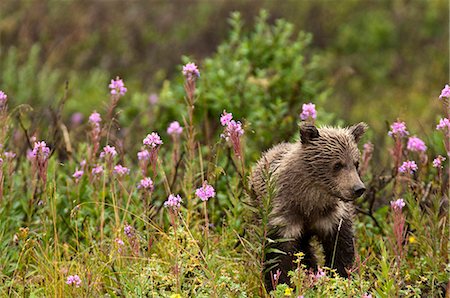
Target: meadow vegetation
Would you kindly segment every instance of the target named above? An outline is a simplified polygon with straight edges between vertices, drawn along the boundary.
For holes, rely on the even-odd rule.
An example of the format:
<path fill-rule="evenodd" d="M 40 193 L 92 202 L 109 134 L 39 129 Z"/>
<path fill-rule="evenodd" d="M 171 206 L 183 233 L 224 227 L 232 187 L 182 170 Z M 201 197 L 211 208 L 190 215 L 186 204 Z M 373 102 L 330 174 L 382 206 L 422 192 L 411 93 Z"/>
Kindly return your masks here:
<path fill-rule="evenodd" d="M 330 109 L 333 91 L 327 87 L 324 63 L 331 58 L 321 51 L 311 52 L 311 34 L 296 31 L 291 23 L 280 19 L 272 25 L 263 11 L 252 29 L 246 31 L 239 13 L 232 14 L 230 34 L 213 55 L 197 63 L 185 56 L 173 79 L 162 82 L 160 92 L 149 94 L 135 81 L 96 69 L 83 76 L 77 70 L 63 75 L 53 68 L 40 67 L 41 45 L 34 45 L 22 63 L 15 49 L 10 49 L 3 60 L 0 87 L 0 238 L 0 295 L 40 297 L 96 297 L 100 296 L 159 297 L 443 297 L 449 293 L 449 212 L 450 88 L 441 77 L 443 89 L 429 88 L 429 106 L 440 113 L 420 124 L 426 128 L 397 116 L 389 118 L 377 109 L 366 122 L 378 124 L 378 130 L 365 137 L 360 171 L 367 188 L 366 195 L 356 202 L 358 212 L 355 226 L 357 256 L 345 279 L 326 267 L 312 273 L 302 266 L 299 253 L 297 270 L 291 272 L 292 285 L 278 284 L 274 272 L 275 291 L 267 295 L 262 278 L 267 241 L 283 241 L 267 238 L 268 202 L 276 189 L 271 189 L 262 207 L 249 204 L 248 175 L 262 151 L 279 142 L 297 140 L 299 121 L 312 121 L 319 125 L 352 124 L 342 120 Z M 262 220 L 257 226 L 252 219 L 256 213 Z M 68 83 L 61 85 L 61 77 L 68 78 Z"/>

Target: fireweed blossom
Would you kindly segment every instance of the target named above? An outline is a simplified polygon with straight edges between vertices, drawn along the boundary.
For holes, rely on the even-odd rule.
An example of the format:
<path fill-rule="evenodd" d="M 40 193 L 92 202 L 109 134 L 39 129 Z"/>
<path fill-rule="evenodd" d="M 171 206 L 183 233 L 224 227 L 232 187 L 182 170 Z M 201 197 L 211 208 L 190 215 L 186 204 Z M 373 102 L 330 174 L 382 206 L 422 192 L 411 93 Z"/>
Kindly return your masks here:
<path fill-rule="evenodd" d="M 124 231 L 125 235 L 129 238 L 132 238 L 134 235 L 134 229 L 131 225 L 127 224 L 124 227 Z"/>
<path fill-rule="evenodd" d="M 440 155 L 439 155 L 433 160 L 432 165 L 432 166 L 439 169 L 443 168 L 442 162 L 446 160 L 446 158 Z"/>
<path fill-rule="evenodd" d="M 446 129 L 450 131 L 450 120 L 446 118 L 442 118 L 444 119 L 440 119 L 439 123 L 436 127 L 437 130 L 444 130 Z"/>
<path fill-rule="evenodd" d="M 91 159 L 94 160 L 100 146 L 101 132 L 101 119 L 102 121 L 100 114 L 95 111 L 89 116 L 89 117 L 88 121 L 90 125 L 91 128 L 90 133 L 90 137 L 92 145 L 93 145 L 91 155 Z"/>
<path fill-rule="evenodd" d="M 31 161 L 33 165 L 33 169 L 37 172 L 39 177 L 42 179 L 44 186 L 46 185 L 48 159 L 50 155 L 50 149 L 43 140 L 39 142 L 34 142 L 34 147 L 30 154 L 29 153 L 29 158 Z"/>
<path fill-rule="evenodd" d="M 67 278 L 66 283 L 67 285 L 71 285 L 76 287 L 80 287 L 82 282 L 79 276 L 77 275 L 69 275 Z"/>
<path fill-rule="evenodd" d="M 183 132 L 183 128 L 179 123 L 178 121 L 172 121 L 167 129 L 167 133 L 173 137 L 178 137 Z"/>
<path fill-rule="evenodd" d="M 103 172 L 104 171 L 102 166 L 100 165 L 96 165 L 92 170 L 92 174 L 96 176 L 98 176 L 102 174 Z"/>
<path fill-rule="evenodd" d="M 126 167 L 123 166 L 119 164 L 114 167 L 114 174 L 119 175 L 117 176 L 122 177 L 129 174 L 130 172 L 130 170 Z"/>
<path fill-rule="evenodd" d="M 150 105 L 156 105 L 158 102 L 159 98 L 157 94 L 153 93 L 151 94 L 150 94 L 148 98 L 148 103 L 149 101 Z"/>
<path fill-rule="evenodd" d="M 11 151 L 7 151 L 5 152 L 4 153 L 5 157 L 10 160 L 14 159 L 16 156 L 17 155 L 13 152 Z"/>
<path fill-rule="evenodd" d="M 188 101 L 189 103 L 189 108 L 190 106 L 189 112 L 192 113 L 194 101 L 194 97 L 196 86 L 195 88 L 196 79 L 200 77 L 200 73 L 197 67 L 194 63 L 187 63 L 184 67 L 183 65 L 182 74 L 184 75 L 185 79 L 185 83 L 184 87 L 186 92 Z"/>
<path fill-rule="evenodd" d="M 139 184 L 138 187 L 138 188 L 143 190 L 145 191 L 152 192 L 154 188 L 154 184 L 151 178 L 147 177 L 141 179 Z"/>
<path fill-rule="evenodd" d="M 127 89 L 124 84 L 123 80 L 118 77 L 116 77 L 116 80 L 112 79 L 110 85 L 109 83 L 110 93 L 113 95 L 124 96 L 127 91 Z"/>
<path fill-rule="evenodd" d="M 405 161 L 398 169 L 399 172 L 404 173 L 413 174 L 416 170 L 417 172 L 418 167 L 415 161 Z"/>
<path fill-rule="evenodd" d="M 174 196 L 176 195 L 170 194 L 172 195 L 169 195 L 168 199 L 164 202 L 164 206 L 173 210 L 177 210 L 180 208 L 182 200 L 182 198 L 178 195 Z"/>
<path fill-rule="evenodd" d="M 444 88 L 443 88 L 439 97 L 439 99 L 448 98 L 446 99 L 450 98 L 450 87 L 447 83 Z"/>
<path fill-rule="evenodd" d="M 418 152 L 424 152 L 427 150 L 427 146 L 425 144 L 420 138 L 413 136 L 408 139 L 407 148 L 408 150 Z"/>
<path fill-rule="evenodd" d="M 309 103 L 307 104 L 303 104 L 302 107 L 302 111 L 299 116 L 302 121 L 305 121 L 309 119 L 314 120 L 316 119 L 317 115 L 316 109 L 315 108 L 315 104 Z"/>
<path fill-rule="evenodd" d="M 364 295 L 360 298 L 372 298 L 372 295 L 367 293 L 363 294 Z"/>
<path fill-rule="evenodd" d="M 233 117 L 232 113 L 227 113 L 224 109 L 223 113 L 220 118 L 220 122 L 222 126 L 226 126 L 232 119 Z"/>
<path fill-rule="evenodd" d="M 204 181 L 202 187 L 198 188 L 195 193 L 197 197 L 201 199 L 203 201 L 208 201 L 209 198 L 211 198 L 215 197 L 215 191 L 213 187 L 206 182 L 208 181 Z"/>
<path fill-rule="evenodd" d="M 112 162 L 113 158 L 117 155 L 117 152 L 114 146 L 110 146 L 108 145 L 104 147 L 102 152 L 100 154 L 100 158 L 104 158 L 108 163 Z"/>
<path fill-rule="evenodd" d="M 399 198 L 401 199 L 398 199 L 394 201 L 390 201 L 391 208 L 396 211 L 401 211 L 406 204 L 405 203 L 403 199 L 404 198 Z"/>
<path fill-rule="evenodd" d="M 76 183 L 78 183 L 82 176 L 83 176 L 84 172 L 83 170 L 76 170 L 72 176 L 75 180 Z"/>
<path fill-rule="evenodd" d="M 188 81 L 194 80 L 195 82 L 195 79 L 200 77 L 200 73 L 197 66 L 196 67 L 195 63 L 187 63 L 184 67 L 183 65 L 182 73 Z"/>
<path fill-rule="evenodd" d="M 405 122 L 396 121 L 398 122 L 394 122 L 391 126 L 391 130 L 388 133 L 389 136 L 394 137 L 398 136 L 399 137 L 404 137 L 410 134 L 409 133 L 407 130 L 407 128 Z"/>
<path fill-rule="evenodd" d="M 156 166 L 157 156 L 159 148 L 163 143 L 160 137 L 156 132 L 152 132 L 152 133 L 147 135 L 145 139 L 143 140 L 143 144 L 149 151 L 150 156 L 149 160 L 152 170 L 155 175 L 156 171 Z"/>
<path fill-rule="evenodd" d="M 7 97 L 6 93 L 1 90 L 0 91 L 0 106 L 5 104 L 7 100 L 8 97 Z"/>
<path fill-rule="evenodd" d="M 239 158 L 241 157 L 241 145 L 240 138 L 244 133 L 241 122 L 232 120 L 233 117 L 231 113 L 227 113 L 224 109 L 224 111 L 220 118 L 221 125 L 224 126 L 224 131 L 221 135 L 226 141 L 231 143 L 233 147 L 235 155 Z"/>

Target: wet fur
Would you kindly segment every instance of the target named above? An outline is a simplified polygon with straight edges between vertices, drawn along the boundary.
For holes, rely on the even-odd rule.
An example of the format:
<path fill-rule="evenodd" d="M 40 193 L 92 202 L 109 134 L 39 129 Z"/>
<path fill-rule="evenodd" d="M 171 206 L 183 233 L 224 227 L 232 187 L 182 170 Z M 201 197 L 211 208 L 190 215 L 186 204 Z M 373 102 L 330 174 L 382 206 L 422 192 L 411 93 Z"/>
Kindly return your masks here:
<path fill-rule="evenodd" d="M 294 143 L 284 143 L 277 145 L 265 153 L 254 168 L 250 180 L 250 185 L 253 191 L 255 205 L 261 205 L 261 199 L 266 195 L 267 183 L 266 178 L 268 169 L 276 187 L 276 192 L 270 203 L 271 209 L 269 217 L 270 233 L 269 237 L 273 239 L 282 238 L 288 238 L 292 241 L 283 242 L 271 246 L 286 252 L 286 254 L 269 253 L 266 257 L 267 261 L 278 258 L 278 265 L 265 275 L 266 289 L 271 290 L 271 282 L 270 273 L 275 273 L 278 268 L 282 271 L 279 283 L 289 283 L 287 271 L 294 269 L 294 254 L 299 251 L 305 252 L 303 263 L 308 266 L 315 269 L 317 265 L 316 257 L 310 243 L 311 237 L 316 236 L 323 246 L 325 255 L 326 266 L 336 268 L 338 273 L 343 276 L 347 276 L 346 268 L 351 267 L 354 259 L 353 219 L 354 209 L 351 199 L 350 187 L 356 183 L 362 183 L 360 179 L 355 165 L 361 156 L 356 144 L 367 128 L 364 122 L 348 128 L 336 128 L 326 127 L 318 129 L 311 125 L 303 125 L 300 130 L 301 141 Z M 340 161 L 344 165 L 343 172 L 338 175 L 333 172 L 333 165 Z M 334 262 L 332 263 L 334 250 Z"/>

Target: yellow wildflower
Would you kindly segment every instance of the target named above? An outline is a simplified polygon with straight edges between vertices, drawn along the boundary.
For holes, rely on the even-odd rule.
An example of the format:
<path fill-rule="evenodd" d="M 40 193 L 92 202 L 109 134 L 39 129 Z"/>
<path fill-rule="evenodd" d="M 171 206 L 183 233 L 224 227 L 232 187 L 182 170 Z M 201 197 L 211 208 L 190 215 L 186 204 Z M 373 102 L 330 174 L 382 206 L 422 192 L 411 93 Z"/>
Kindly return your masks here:
<path fill-rule="evenodd" d="M 181 298 L 181 295 L 179 294 L 173 294 L 169 297 L 172 298 Z"/>
<path fill-rule="evenodd" d="M 409 236 L 408 240 L 410 244 L 411 243 L 412 245 L 412 243 L 416 243 L 417 242 L 415 237 L 413 236 Z"/>
<path fill-rule="evenodd" d="M 289 287 L 288 286 L 285 290 L 284 295 L 287 296 L 291 296 L 292 292 L 293 289 Z"/>

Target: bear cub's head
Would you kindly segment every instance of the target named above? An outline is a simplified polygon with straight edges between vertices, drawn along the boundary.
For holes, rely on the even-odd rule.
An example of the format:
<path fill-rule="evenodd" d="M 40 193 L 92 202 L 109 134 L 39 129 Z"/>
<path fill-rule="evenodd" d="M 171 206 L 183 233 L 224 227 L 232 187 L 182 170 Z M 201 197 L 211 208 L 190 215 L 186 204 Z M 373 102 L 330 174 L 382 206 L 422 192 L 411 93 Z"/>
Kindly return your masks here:
<path fill-rule="evenodd" d="M 313 125 L 309 124 L 302 124 L 300 127 L 301 152 L 302 168 L 306 170 L 307 178 L 311 179 L 311 183 L 319 187 L 338 199 L 345 201 L 351 201 L 361 196 L 365 191 L 365 186 L 360 177 L 358 172 L 359 168 L 360 153 L 358 149 L 357 144 L 369 126 L 362 122 L 350 127 L 344 128 L 335 128 L 329 127 L 317 128 Z"/>

